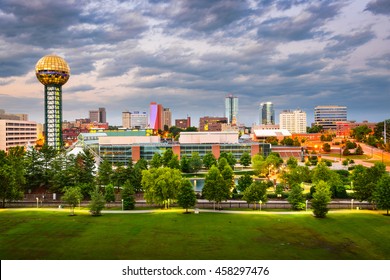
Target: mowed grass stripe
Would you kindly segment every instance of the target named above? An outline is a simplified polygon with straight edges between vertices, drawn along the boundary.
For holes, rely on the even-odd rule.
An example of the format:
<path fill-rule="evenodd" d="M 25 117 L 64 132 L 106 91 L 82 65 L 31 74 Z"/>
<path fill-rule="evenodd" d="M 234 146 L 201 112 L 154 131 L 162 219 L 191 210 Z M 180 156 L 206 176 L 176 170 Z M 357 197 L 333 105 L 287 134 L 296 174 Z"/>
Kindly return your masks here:
<path fill-rule="evenodd" d="M 64 211 L 0 210 L 0 259 L 88 259 L 92 260 L 139 259 L 271 259 L 390 259 L 390 218 L 373 211 L 362 211 L 351 213 L 329 213 L 327 219 L 317 219 L 309 215 L 296 214 L 282 215 L 273 213 L 258 215 L 244 215 L 215 213 L 185 214 L 170 210 L 144 214 L 111 214 L 107 213 L 100 217 L 92 217 L 85 211 L 76 211 L 77 216 L 70 216 Z"/>

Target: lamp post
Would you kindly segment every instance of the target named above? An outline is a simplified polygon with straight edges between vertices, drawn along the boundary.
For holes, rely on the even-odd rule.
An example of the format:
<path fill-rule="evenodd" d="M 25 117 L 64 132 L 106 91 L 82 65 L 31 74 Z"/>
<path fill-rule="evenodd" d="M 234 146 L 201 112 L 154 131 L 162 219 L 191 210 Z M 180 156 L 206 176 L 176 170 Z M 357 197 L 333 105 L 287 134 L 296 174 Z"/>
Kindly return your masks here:
<path fill-rule="evenodd" d="M 259 201 L 260 207 L 260 212 L 261 210 L 262 204 L 262 200 Z"/>
<path fill-rule="evenodd" d="M 122 211 L 124 211 L 124 199 L 121 199 L 122 205 Z"/>
<path fill-rule="evenodd" d="M 39 198 L 37 197 L 36 196 L 37 208 L 39 208 Z"/>
<path fill-rule="evenodd" d="M 306 200 L 305 212 L 306 210 L 307 212 L 308 204 L 308 200 Z"/>
<path fill-rule="evenodd" d="M 351 210 L 353 210 L 353 205 L 354 199 L 351 199 Z"/>

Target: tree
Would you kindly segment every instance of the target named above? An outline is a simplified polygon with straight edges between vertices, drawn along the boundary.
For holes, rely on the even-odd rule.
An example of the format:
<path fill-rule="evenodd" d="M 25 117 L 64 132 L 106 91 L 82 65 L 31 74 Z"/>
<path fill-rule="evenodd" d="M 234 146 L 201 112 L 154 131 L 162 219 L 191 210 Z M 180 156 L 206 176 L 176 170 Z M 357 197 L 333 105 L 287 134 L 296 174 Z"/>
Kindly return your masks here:
<path fill-rule="evenodd" d="M 358 155 L 363 155 L 364 153 L 364 152 L 361 146 L 359 145 L 358 145 L 355 151 L 355 154 Z"/>
<path fill-rule="evenodd" d="M 374 193 L 375 201 L 379 209 L 386 209 L 387 211 L 387 216 L 389 215 L 390 203 L 390 175 L 388 174 L 383 174 L 377 185 L 376 189 Z"/>
<path fill-rule="evenodd" d="M 219 204 L 222 200 L 226 200 L 230 195 L 230 187 L 231 185 L 226 184 L 226 183 L 219 169 L 214 165 L 213 165 L 208 172 L 206 176 L 204 186 L 202 190 L 202 193 L 204 197 L 210 201 L 213 201 L 219 205 Z M 214 210 L 215 208 L 215 203 L 214 205 Z"/>
<path fill-rule="evenodd" d="M 313 198 L 311 204 L 312 209 L 313 207 L 313 212 L 316 218 L 325 218 L 327 214 L 329 209 L 327 207 L 328 204 L 331 200 L 331 193 L 329 184 L 321 180 L 315 185 L 315 191 L 313 194 Z"/>
<path fill-rule="evenodd" d="M 7 155 L 4 151 L 0 151 L 0 198 L 2 202 L 2 207 L 5 207 L 6 202 L 17 200 L 22 198 L 23 194 L 22 190 L 25 183 L 24 168 L 24 149 L 23 151 L 18 147 L 13 147 L 9 149 L 8 153 Z"/>
<path fill-rule="evenodd" d="M 237 188 L 240 192 L 244 192 L 253 182 L 253 180 L 250 174 L 246 173 L 245 174 L 239 177 L 238 179 L 238 183 Z"/>
<path fill-rule="evenodd" d="M 173 169 L 166 167 L 156 169 L 144 170 L 142 172 L 142 185 L 144 192 L 144 197 L 147 202 L 151 204 L 156 203 L 165 207 L 165 209 L 169 208 L 170 201 L 176 198 L 181 182 L 182 178 L 180 170 L 176 169 Z"/>
<path fill-rule="evenodd" d="M 229 166 L 227 159 L 224 157 L 220 157 L 218 161 L 218 168 L 220 171 L 224 170 L 225 166 Z"/>
<path fill-rule="evenodd" d="M 211 152 L 207 152 L 203 158 L 203 165 L 204 165 L 206 169 L 210 169 L 212 166 L 217 164 L 217 161 L 215 157 Z"/>
<path fill-rule="evenodd" d="M 259 176 L 263 175 L 267 173 L 267 164 L 263 156 L 259 154 L 257 154 L 252 157 L 252 165 L 253 171 L 255 175 Z"/>
<path fill-rule="evenodd" d="M 27 188 L 32 190 L 36 189 L 42 185 L 40 184 L 44 184 L 44 165 L 41 153 L 33 147 L 26 152 L 25 168 L 25 172 L 26 182 L 28 182 Z"/>
<path fill-rule="evenodd" d="M 284 137 L 284 138 L 281 142 L 282 145 L 289 146 L 293 146 L 294 142 L 292 138 L 290 137 Z"/>
<path fill-rule="evenodd" d="M 195 172 L 196 173 L 202 168 L 203 164 L 202 160 L 198 152 L 193 152 L 191 158 L 189 160 L 189 165 L 191 172 Z"/>
<path fill-rule="evenodd" d="M 307 127 L 307 133 L 318 133 L 322 131 L 323 129 L 323 127 L 319 125 L 315 125 L 313 126 L 310 128 L 311 127 Z"/>
<path fill-rule="evenodd" d="M 176 169 L 180 170 L 180 162 L 178 158 L 178 155 L 173 154 L 169 162 L 168 161 L 168 166 L 166 166 L 172 169 Z"/>
<path fill-rule="evenodd" d="M 169 149 L 166 149 L 162 156 L 161 161 L 162 161 L 162 165 L 165 167 L 169 167 L 169 164 L 174 154 L 173 153 L 172 149 L 171 148 L 167 148 Z"/>
<path fill-rule="evenodd" d="M 137 161 L 137 162 L 134 166 L 133 171 L 130 177 L 130 182 L 133 187 L 134 187 L 134 191 L 138 192 L 142 190 L 142 172 L 143 170 L 147 170 L 147 162 L 146 160 L 141 158 L 141 159 Z"/>
<path fill-rule="evenodd" d="M 386 167 L 383 163 L 377 162 L 372 167 L 368 168 L 361 165 L 356 165 L 351 175 L 351 181 L 353 182 L 354 190 L 355 197 L 360 201 L 368 201 L 370 202 L 374 200 L 373 195 L 377 184 L 379 180 L 386 172 Z"/>
<path fill-rule="evenodd" d="M 231 192 L 232 189 L 233 191 L 234 185 L 235 187 L 234 180 L 234 173 L 232 169 L 229 165 L 226 165 L 222 171 L 221 170 L 221 174 L 224 180 L 224 182 Z"/>
<path fill-rule="evenodd" d="M 105 186 L 105 189 L 104 198 L 107 203 L 114 202 L 115 200 L 115 190 L 113 185 L 111 184 L 109 184 Z"/>
<path fill-rule="evenodd" d="M 99 188 L 100 187 L 96 186 L 94 191 L 90 193 L 91 200 L 89 206 L 90 211 L 91 215 L 96 216 L 100 216 L 101 214 L 101 210 L 104 209 L 105 205 L 105 200 L 103 195 L 99 189 Z"/>
<path fill-rule="evenodd" d="M 360 126 L 353 128 L 351 132 L 351 136 L 357 140 L 359 142 L 361 142 L 365 140 L 367 135 L 369 135 L 372 131 L 367 125 L 363 125 L 361 126 Z"/>
<path fill-rule="evenodd" d="M 286 175 L 286 177 L 285 179 L 288 185 L 291 186 L 295 185 L 296 184 L 300 184 L 303 182 L 310 182 L 311 178 L 311 173 L 310 169 L 306 166 L 297 166 L 297 167 L 290 170 L 289 171 Z"/>
<path fill-rule="evenodd" d="M 301 186 L 298 184 L 294 184 L 291 189 L 291 190 L 287 199 L 290 204 L 291 204 L 291 208 L 294 210 L 301 210 L 305 209 L 305 198 L 303 194 L 303 190 Z"/>
<path fill-rule="evenodd" d="M 249 153 L 247 152 L 245 152 L 241 155 L 240 160 L 240 164 L 246 167 L 248 167 L 251 163 L 251 157 Z"/>
<path fill-rule="evenodd" d="M 191 170 L 188 157 L 185 155 L 183 155 L 180 160 L 180 164 L 181 170 L 183 173 L 190 173 L 191 171 Z"/>
<path fill-rule="evenodd" d="M 150 162 L 150 167 L 153 168 L 158 168 L 162 166 L 162 158 L 160 154 L 156 152 L 153 156 Z"/>
<path fill-rule="evenodd" d="M 195 192 L 191 183 L 188 179 L 183 179 L 178 193 L 177 200 L 178 205 L 185 209 L 186 209 L 186 213 L 188 213 L 188 208 L 192 207 L 196 205 L 196 196 Z"/>
<path fill-rule="evenodd" d="M 237 161 L 234 157 L 233 153 L 229 152 L 230 153 L 222 152 L 220 155 L 219 159 L 218 161 L 222 159 L 220 158 L 226 158 L 227 161 L 229 165 L 233 168 Z"/>
<path fill-rule="evenodd" d="M 259 181 L 254 181 L 244 192 L 243 198 L 248 204 L 253 203 L 254 205 L 254 209 L 256 209 L 256 203 L 260 201 L 263 203 L 267 202 L 268 198 L 267 197 L 267 190 L 268 186 L 267 183 Z"/>
<path fill-rule="evenodd" d="M 331 147 L 329 143 L 324 143 L 322 147 L 323 151 L 326 152 L 330 152 L 331 151 Z"/>
<path fill-rule="evenodd" d="M 271 172 L 278 169 L 283 163 L 283 160 L 278 153 L 271 152 L 267 157 L 265 160 L 266 164 L 266 168 L 267 172 L 266 175 L 269 176 Z"/>
<path fill-rule="evenodd" d="M 296 168 L 298 165 L 298 161 L 295 157 L 291 156 L 290 156 L 287 161 L 286 164 L 288 168 L 293 169 L 291 168 Z"/>
<path fill-rule="evenodd" d="M 111 183 L 112 182 L 112 178 L 113 172 L 112 165 L 108 160 L 104 159 L 103 162 L 100 163 L 98 170 L 97 180 L 100 185 L 107 185 Z"/>
<path fill-rule="evenodd" d="M 121 193 L 121 196 L 123 200 L 123 206 L 124 210 L 132 210 L 136 207 L 135 206 L 134 189 L 129 180 L 127 180 L 123 186 Z"/>
<path fill-rule="evenodd" d="M 67 187 L 66 189 L 65 187 L 65 192 L 63 196 L 62 195 L 62 200 L 63 200 L 69 204 L 72 216 L 76 214 L 74 214 L 74 209 L 80 202 L 83 199 L 80 188 L 78 187 Z"/>

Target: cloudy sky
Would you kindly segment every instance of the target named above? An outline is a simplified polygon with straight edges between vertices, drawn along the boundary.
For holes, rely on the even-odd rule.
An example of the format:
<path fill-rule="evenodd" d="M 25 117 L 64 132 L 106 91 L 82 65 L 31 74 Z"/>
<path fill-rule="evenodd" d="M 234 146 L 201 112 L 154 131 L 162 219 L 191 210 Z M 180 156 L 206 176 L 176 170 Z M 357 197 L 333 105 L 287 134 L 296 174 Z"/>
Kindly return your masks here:
<path fill-rule="evenodd" d="M 348 107 L 348 118 L 357 121 L 379 121 L 390 118 L 390 0 L 317 1 L 295 0 L 247 0 L 198 0 L 100 1 L 68 0 L 59 1 L 43 0 L 0 0 L 0 107 L 11 113 L 28 113 L 32 121 L 44 122 L 44 87 L 36 79 L 34 71 L 35 64 L 42 56 L 53 53 L 64 57 L 71 69 L 71 78 L 63 87 L 63 118 L 69 120 L 88 117 L 88 110 L 106 107 L 108 121 L 112 124 L 121 125 L 121 112 L 127 110 L 148 111 L 149 102 L 155 101 L 172 110 L 174 118 L 185 118 L 188 114 L 196 127 L 200 116 L 224 116 L 224 96 L 231 94 L 239 97 L 239 121 L 248 125 L 259 122 L 258 103 L 273 101 L 277 116 L 281 110 L 299 108 L 307 112 L 309 122 L 313 121 L 313 110 L 316 105 L 344 105 Z"/>

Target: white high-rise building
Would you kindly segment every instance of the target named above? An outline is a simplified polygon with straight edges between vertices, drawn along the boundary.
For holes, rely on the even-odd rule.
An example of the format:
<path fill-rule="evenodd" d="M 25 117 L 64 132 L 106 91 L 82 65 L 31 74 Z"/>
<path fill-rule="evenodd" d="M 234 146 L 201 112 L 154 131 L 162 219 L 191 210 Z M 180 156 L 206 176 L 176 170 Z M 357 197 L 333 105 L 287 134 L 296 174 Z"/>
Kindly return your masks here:
<path fill-rule="evenodd" d="M 122 112 L 122 127 L 124 128 L 137 129 L 145 129 L 148 125 L 148 116 L 146 112 L 141 112 L 137 111 L 131 112 L 125 111 L 127 112 Z"/>
<path fill-rule="evenodd" d="M 307 121 L 306 112 L 305 112 L 301 110 L 293 110 L 295 111 L 288 110 L 284 110 L 284 111 L 280 113 L 279 118 L 280 125 L 280 129 L 286 129 L 291 133 L 306 133 Z"/>

